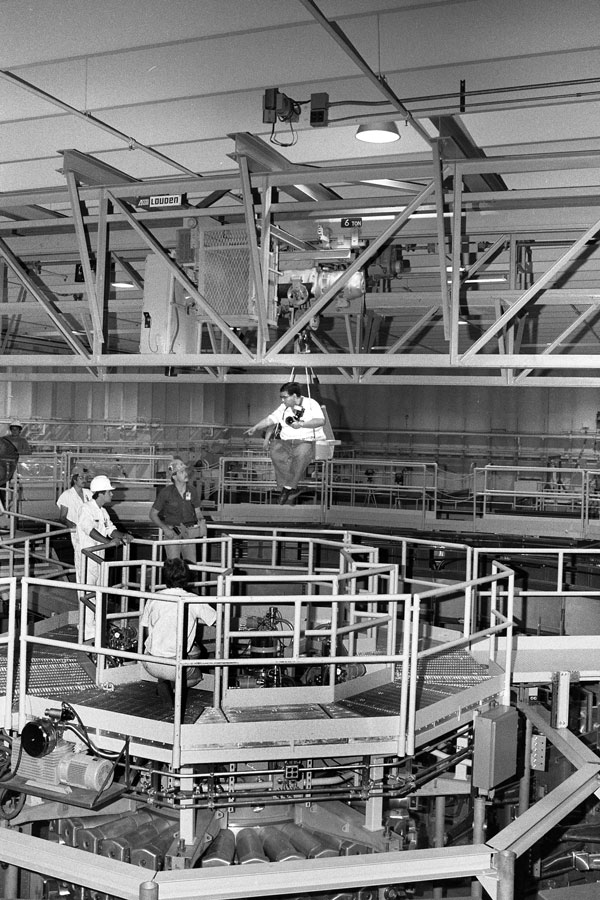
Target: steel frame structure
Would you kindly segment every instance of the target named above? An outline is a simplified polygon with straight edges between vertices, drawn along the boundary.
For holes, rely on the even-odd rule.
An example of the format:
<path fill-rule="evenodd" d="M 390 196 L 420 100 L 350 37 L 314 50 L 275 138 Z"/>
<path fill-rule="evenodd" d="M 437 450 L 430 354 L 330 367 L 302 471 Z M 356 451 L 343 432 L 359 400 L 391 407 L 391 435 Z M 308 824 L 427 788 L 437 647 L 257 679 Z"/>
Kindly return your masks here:
<path fill-rule="evenodd" d="M 532 158 L 446 159 L 442 140 L 436 145 L 433 161 L 375 165 L 308 167 L 286 165 L 251 135 L 234 135 L 239 174 L 104 185 L 92 184 L 95 161 L 73 151 L 64 151 L 66 189 L 0 195 L 0 211 L 27 210 L 23 219 L 0 221 L 0 259 L 5 270 L 2 310 L 5 315 L 0 378 L 8 380 L 24 369 L 30 378 L 106 380 L 165 379 L 175 373 L 180 379 L 198 382 L 278 381 L 282 371 L 310 366 L 324 383 L 361 384 L 436 383 L 551 386 L 562 385 L 599 386 L 600 345 L 591 328 L 599 311 L 600 293 L 572 275 L 584 271 L 600 228 L 595 187 L 467 191 L 464 186 L 474 177 L 559 172 L 574 168 L 593 171 L 600 161 L 597 153 L 553 154 Z M 176 230 L 184 226 L 215 222 L 247 226 L 251 273 L 256 300 L 256 330 L 250 342 L 204 296 L 173 255 Z M 307 238 L 316 222 L 342 216 L 363 216 L 365 240 L 336 281 L 322 295 L 276 331 L 266 323 L 271 248 L 290 247 L 311 253 L 315 244 Z M 141 329 L 142 260 L 149 252 L 159 257 L 193 304 L 210 337 L 197 353 L 140 353 L 134 339 L 126 352 L 117 352 L 120 333 Z M 390 241 L 430 240 L 436 249 L 439 289 L 371 295 L 343 310 L 336 309 L 335 297 L 355 273 L 365 269 Z M 521 276 L 520 245 L 546 236 L 561 244 L 561 253 L 527 284 Z M 308 355 L 288 347 L 316 316 L 332 316 L 346 333 L 346 348 L 315 333 Z M 385 346 L 376 348 L 363 339 L 365 301 L 397 324 Z M 187 194 L 189 201 L 184 209 L 149 212 L 136 208 L 136 196 L 155 192 Z M 50 264 L 80 265 L 84 283 L 65 286 L 75 299 L 66 301 L 44 273 Z M 501 254 L 508 254 L 506 282 L 499 289 L 472 289 L 468 286 Z M 111 267 L 121 266 L 138 290 L 135 299 L 110 296 Z M 550 316 L 550 340 L 539 340 L 532 353 L 522 339 L 527 328 L 533 329 L 541 311 Z M 51 344 L 37 329 L 29 339 L 23 322 L 32 312 L 53 326 Z M 403 185 L 401 196 L 373 185 L 384 178 Z M 423 350 L 441 323 L 444 337 L 432 353 Z M 464 243 L 477 242 L 476 258 L 463 265 Z M 471 324 L 474 311 L 484 323 L 476 335 L 458 326 Z M 14 301 L 6 284 L 6 270 L 16 278 L 19 294 Z M 593 346 L 580 353 L 574 344 L 584 333 Z M 373 222 L 382 216 L 392 220 L 379 232 Z M 414 219 L 419 215 L 433 216 L 429 225 Z"/>

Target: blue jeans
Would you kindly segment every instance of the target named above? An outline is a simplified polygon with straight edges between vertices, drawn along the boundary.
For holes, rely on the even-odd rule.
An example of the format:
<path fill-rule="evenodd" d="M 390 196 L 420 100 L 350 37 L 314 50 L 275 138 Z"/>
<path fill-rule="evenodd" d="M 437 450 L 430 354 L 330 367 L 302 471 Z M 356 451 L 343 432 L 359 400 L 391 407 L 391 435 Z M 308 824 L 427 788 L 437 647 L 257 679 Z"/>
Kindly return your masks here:
<path fill-rule="evenodd" d="M 314 460 L 315 452 L 315 441 L 289 440 L 276 439 L 271 442 L 269 453 L 274 467 L 277 484 L 280 490 L 285 487 L 296 489 L 300 481 L 303 477 L 309 464 Z"/>

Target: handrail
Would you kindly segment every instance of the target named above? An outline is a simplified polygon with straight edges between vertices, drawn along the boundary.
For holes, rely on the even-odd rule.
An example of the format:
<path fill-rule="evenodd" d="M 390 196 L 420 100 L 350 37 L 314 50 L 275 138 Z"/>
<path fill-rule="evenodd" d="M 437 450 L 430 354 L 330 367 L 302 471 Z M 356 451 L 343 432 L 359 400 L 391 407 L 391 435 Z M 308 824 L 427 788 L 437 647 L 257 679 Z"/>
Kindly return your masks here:
<path fill-rule="evenodd" d="M 17 603 L 17 577 L 0 577 L 0 586 L 8 586 L 9 591 L 8 604 L 8 628 L 6 634 L 0 635 L 0 646 L 6 646 L 6 684 L 4 700 L 3 729 L 8 732 L 12 727 L 12 703 L 15 662 Z"/>
<path fill-rule="evenodd" d="M 329 668 L 329 685 L 335 685 L 335 668 L 357 662 L 369 665 L 397 666 L 401 697 L 398 721 L 398 753 L 414 752 L 415 733 L 417 661 L 436 652 L 419 651 L 420 605 L 440 601 L 453 594 L 463 595 L 465 632 L 439 649 L 452 649 L 490 638 L 489 659 L 496 659 L 495 637 L 504 632 L 507 636 L 505 679 L 510 678 L 510 655 L 514 577 L 511 569 L 497 560 L 495 572 L 474 577 L 471 568 L 472 548 L 451 541 L 446 545 L 464 551 L 464 580 L 411 594 L 399 580 L 404 566 L 394 563 L 377 564 L 377 549 L 359 541 L 372 536 L 369 532 L 339 531 L 334 535 L 327 530 L 311 536 L 296 528 L 259 531 L 256 527 L 224 536 L 216 526 L 215 537 L 198 541 L 218 546 L 219 563 L 204 562 L 191 567 L 199 577 L 204 601 L 217 605 L 216 658 L 203 658 L 202 666 L 215 672 L 213 703 L 218 709 L 228 685 L 228 672 L 241 666 L 254 670 L 263 666 L 316 665 Z M 101 561 L 104 572 L 117 568 L 123 572 L 118 587 L 86 586 L 95 594 L 97 622 L 93 651 L 97 658 L 98 679 L 102 680 L 107 655 L 132 663 L 143 660 L 141 631 L 136 650 L 118 650 L 102 645 L 103 620 L 128 620 L 142 615 L 144 601 L 154 596 L 155 576 L 151 578 L 151 587 L 135 587 L 129 573 L 138 568 L 158 572 L 163 563 L 155 558 Z M 304 570 L 295 572 L 236 574 L 230 560 L 233 540 L 259 538 L 276 546 L 304 542 L 316 547 L 321 544 L 336 550 L 345 563 L 340 572 L 315 571 L 315 553 L 303 555 Z M 274 628 L 231 628 L 230 611 L 240 603 L 240 594 L 235 585 L 254 584 L 259 588 L 252 594 L 241 593 L 249 616 L 253 607 L 262 609 L 273 604 L 289 609 L 290 632 Z M 282 640 L 288 641 L 284 655 L 241 656 L 233 647 L 235 640 L 265 637 Z M 470 611 L 473 594 L 491 588 L 493 595 L 490 626 L 472 632 Z M 22 644 L 35 643 L 61 647 L 61 641 L 28 634 L 26 613 L 29 585 L 43 584 L 58 588 L 55 581 L 30 577 L 23 579 Z M 376 651 L 372 635 L 358 653 L 355 643 L 356 636 L 384 628 L 387 634 L 387 648 Z M 411 545 L 437 547 L 444 542 L 390 535 L 389 540 L 401 544 L 404 552 Z M 329 612 L 329 621 L 317 628 L 301 611 L 313 606 Z M 260 584 L 297 584 L 303 593 L 274 593 L 269 587 L 261 591 Z M 170 660 L 178 672 L 195 662 L 182 657 L 183 637 L 176 661 Z M 327 638 L 329 646 L 323 644 L 315 656 L 304 639 Z M 106 605 L 111 597 L 123 601 L 120 610 L 106 614 Z M 61 583 L 61 591 L 72 591 L 75 598 L 85 584 Z M 180 734 L 173 734 L 175 760 L 181 752 Z M 339 639 L 346 637 L 350 647 L 340 652 Z M 397 624 L 404 635 L 398 645 L 394 636 Z M 356 591 L 356 584 L 367 579 L 368 590 Z M 89 558 L 96 556 L 97 545 L 84 551 Z M 376 612 L 379 603 L 386 603 L 386 612 Z M 306 584 L 315 586 L 315 592 L 304 593 Z M 90 646 L 69 644 L 73 647 L 90 651 Z M 506 583 L 506 588 L 496 592 L 494 585 Z M 20 689 L 24 703 L 26 690 L 23 682 Z M 155 542 L 133 538 L 146 546 Z M 118 546 L 118 542 L 109 542 L 99 547 Z M 349 619 L 340 618 L 348 609 Z M 366 561 L 354 558 L 366 554 Z M 326 586 L 324 594 L 318 586 Z"/>
<path fill-rule="evenodd" d="M 91 547 L 81 549 L 81 554 L 101 565 L 107 561 L 96 552 L 100 549 L 104 550 L 124 545 L 123 541 L 114 539 L 106 542 L 96 544 Z"/>

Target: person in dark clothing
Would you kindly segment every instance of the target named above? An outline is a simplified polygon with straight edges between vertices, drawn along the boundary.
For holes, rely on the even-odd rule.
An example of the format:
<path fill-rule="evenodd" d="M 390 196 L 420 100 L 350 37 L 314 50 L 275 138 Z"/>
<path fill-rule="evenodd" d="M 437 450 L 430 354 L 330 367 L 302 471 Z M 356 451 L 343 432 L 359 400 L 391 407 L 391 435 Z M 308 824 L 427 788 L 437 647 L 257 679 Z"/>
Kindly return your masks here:
<path fill-rule="evenodd" d="M 19 420 L 12 420 L 9 425 L 9 434 L 0 437 L 0 489 L 0 497 L 6 503 L 6 486 L 14 476 L 19 461 L 20 453 L 29 453 L 31 449 L 29 444 L 25 437 L 22 436 L 23 426 Z"/>
<path fill-rule="evenodd" d="M 165 539 L 172 540 L 178 538 L 202 538 L 207 536 L 207 527 L 200 505 L 200 499 L 196 488 L 188 483 L 188 468 L 182 459 L 175 457 L 170 463 L 167 470 L 172 482 L 160 491 L 149 513 L 150 520 L 162 530 Z M 168 559 L 182 557 L 193 563 L 196 563 L 196 545 L 192 543 L 164 544 L 165 554 Z"/>

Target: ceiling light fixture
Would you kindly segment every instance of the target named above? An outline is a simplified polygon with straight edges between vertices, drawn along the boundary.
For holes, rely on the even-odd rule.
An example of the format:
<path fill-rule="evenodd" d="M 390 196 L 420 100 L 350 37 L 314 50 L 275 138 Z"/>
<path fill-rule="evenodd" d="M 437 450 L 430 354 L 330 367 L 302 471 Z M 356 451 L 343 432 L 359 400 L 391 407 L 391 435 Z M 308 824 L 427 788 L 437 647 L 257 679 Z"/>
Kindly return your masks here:
<path fill-rule="evenodd" d="M 400 139 L 400 134 L 394 121 L 377 121 L 367 124 L 361 124 L 358 128 L 356 135 L 356 139 L 364 142 L 373 143 L 387 143 L 396 141 Z"/>
<path fill-rule="evenodd" d="M 132 282 L 118 281 L 111 281 L 111 287 L 121 289 L 134 289 L 137 287 Z"/>

